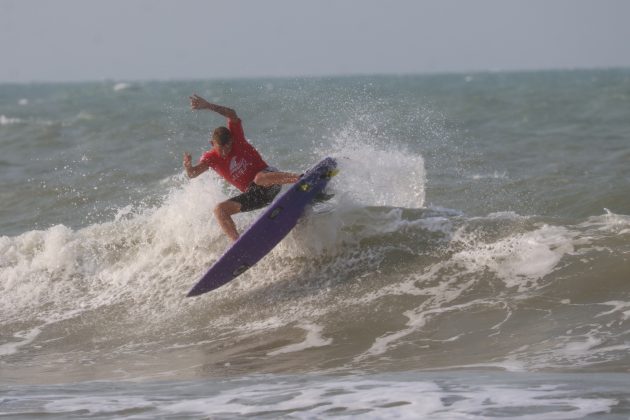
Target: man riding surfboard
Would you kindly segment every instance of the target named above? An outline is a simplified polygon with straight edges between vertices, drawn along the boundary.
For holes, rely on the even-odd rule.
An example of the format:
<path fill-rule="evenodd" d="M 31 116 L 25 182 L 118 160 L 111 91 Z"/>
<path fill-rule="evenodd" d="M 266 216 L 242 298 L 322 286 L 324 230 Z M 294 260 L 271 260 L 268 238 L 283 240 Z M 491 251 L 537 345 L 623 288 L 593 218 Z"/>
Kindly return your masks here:
<path fill-rule="evenodd" d="M 227 127 L 219 127 L 215 129 L 210 140 L 213 148 L 202 155 L 197 165 L 192 165 L 192 157 L 188 152 L 184 153 L 183 164 L 188 178 L 195 178 L 209 169 L 213 170 L 227 181 L 238 189 L 241 193 L 218 204 L 214 209 L 215 216 L 225 234 L 234 241 L 240 236 L 231 215 L 263 208 L 271 203 L 280 190 L 282 184 L 291 184 L 297 182 L 301 175 L 285 172 L 281 172 L 267 164 L 262 158 L 258 152 L 245 138 L 240 118 L 234 110 L 226 107 L 211 103 L 195 94 L 190 99 L 191 110 L 209 110 L 217 113 L 227 118 Z"/>

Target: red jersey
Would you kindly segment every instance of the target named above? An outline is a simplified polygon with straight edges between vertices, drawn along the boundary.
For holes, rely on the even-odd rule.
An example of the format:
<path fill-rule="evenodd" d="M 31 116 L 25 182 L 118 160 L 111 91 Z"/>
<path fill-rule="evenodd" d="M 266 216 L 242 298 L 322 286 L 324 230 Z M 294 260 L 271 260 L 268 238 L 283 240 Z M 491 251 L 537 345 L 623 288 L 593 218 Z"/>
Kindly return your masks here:
<path fill-rule="evenodd" d="M 233 120 L 228 118 L 228 128 L 231 134 L 232 142 L 232 147 L 230 153 L 224 158 L 215 150 L 213 149 L 204 153 L 199 161 L 206 164 L 233 185 L 241 191 L 244 192 L 253 181 L 257 173 L 268 167 L 268 166 L 257 151 L 245 138 L 240 119 Z"/>

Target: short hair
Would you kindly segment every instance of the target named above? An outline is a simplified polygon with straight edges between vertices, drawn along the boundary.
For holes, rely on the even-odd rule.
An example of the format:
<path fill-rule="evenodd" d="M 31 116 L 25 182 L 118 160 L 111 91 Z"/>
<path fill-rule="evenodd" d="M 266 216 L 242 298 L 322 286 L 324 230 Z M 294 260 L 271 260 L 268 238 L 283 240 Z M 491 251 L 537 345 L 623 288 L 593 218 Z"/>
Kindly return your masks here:
<path fill-rule="evenodd" d="M 232 138 L 231 133 L 227 127 L 221 126 L 222 127 L 217 127 L 214 131 L 212 136 L 212 140 L 218 143 L 219 145 L 224 146 L 230 142 Z"/>

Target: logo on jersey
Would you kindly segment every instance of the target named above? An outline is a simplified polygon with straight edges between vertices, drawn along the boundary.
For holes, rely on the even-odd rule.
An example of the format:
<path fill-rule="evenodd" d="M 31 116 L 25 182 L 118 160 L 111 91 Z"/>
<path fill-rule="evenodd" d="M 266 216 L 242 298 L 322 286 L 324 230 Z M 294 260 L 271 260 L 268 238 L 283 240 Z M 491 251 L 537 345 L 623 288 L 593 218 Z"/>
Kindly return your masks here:
<path fill-rule="evenodd" d="M 248 166 L 246 159 L 242 158 L 240 159 L 235 155 L 230 162 L 229 168 L 231 176 L 235 179 L 238 178 L 244 174 Z"/>

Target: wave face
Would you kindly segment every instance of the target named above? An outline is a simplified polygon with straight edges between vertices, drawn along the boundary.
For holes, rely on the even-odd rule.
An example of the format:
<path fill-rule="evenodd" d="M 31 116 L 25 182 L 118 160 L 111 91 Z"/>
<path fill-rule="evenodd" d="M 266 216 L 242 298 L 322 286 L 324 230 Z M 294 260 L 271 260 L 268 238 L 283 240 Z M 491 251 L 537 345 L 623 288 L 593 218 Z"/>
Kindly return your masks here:
<path fill-rule="evenodd" d="M 22 158 L 0 162 L 5 169 L 0 244 L 0 355 L 3 379 L 10 383 L 52 383 L 92 380 L 217 378 L 262 374 L 334 373 L 359 371 L 382 375 L 415 370 L 499 369 L 510 372 L 627 372 L 629 364 L 628 324 L 630 317 L 630 200 L 627 195 L 629 119 L 614 93 L 629 82 L 626 72 L 568 73 L 564 74 L 436 76 L 182 83 L 109 84 L 8 87 L 0 112 L 3 154 Z M 184 298 L 188 290 L 229 245 L 211 216 L 213 205 L 235 193 L 210 172 L 190 182 L 180 173 L 181 152 L 193 149 L 198 157 L 213 126 L 224 122 L 209 114 L 189 113 L 185 97 L 192 91 L 235 107 L 244 120 L 246 134 L 273 166 L 300 172 L 328 154 L 339 159 L 340 174 L 329 184 L 335 198 L 311 208 L 291 234 L 257 265 L 226 286 L 197 298 Z M 254 221 L 257 212 L 236 217 L 240 229 Z M 599 101 L 583 101 L 586 94 Z"/>

